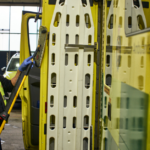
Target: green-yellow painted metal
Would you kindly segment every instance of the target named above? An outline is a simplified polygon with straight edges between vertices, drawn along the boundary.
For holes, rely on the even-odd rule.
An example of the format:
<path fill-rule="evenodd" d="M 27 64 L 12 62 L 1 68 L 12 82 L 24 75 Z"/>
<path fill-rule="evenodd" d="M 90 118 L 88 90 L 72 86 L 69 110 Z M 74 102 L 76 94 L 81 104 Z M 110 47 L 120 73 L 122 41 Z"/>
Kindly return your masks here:
<path fill-rule="evenodd" d="M 31 114 L 30 105 L 30 95 L 29 90 L 23 90 L 24 88 L 29 89 L 29 84 L 28 76 L 27 76 L 25 81 L 19 94 L 21 98 L 22 103 L 22 124 L 23 138 L 25 149 L 36 150 L 38 149 L 38 144 L 37 146 L 33 145 L 32 146 L 31 139 L 31 131 L 30 112 Z M 32 13 L 24 13 L 26 14 L 22 14 L 22 18 L 21 33 L 21 37 L 20 54 L 20 65 L 24 60 L 24 59 L 29 57 L 30 55 L 29 47 L 28 32 L 28 19 L 31 18 L 35 18 L 36 14 Z"/>
<path fill-rule="evenodd" d="M 3 99 L 5 106 L 7 103 L 7 102 L 5 98 L 5 95 L 3 87 L 0 81 L 0 93 Z"/>

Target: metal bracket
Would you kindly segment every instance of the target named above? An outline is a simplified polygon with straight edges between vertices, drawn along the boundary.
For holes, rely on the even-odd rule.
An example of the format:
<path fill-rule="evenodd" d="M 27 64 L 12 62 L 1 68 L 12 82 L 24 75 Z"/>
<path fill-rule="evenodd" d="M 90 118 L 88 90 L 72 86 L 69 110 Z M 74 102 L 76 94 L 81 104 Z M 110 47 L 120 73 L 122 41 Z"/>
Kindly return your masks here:
<path fill-rule="evenodd" d="M 87 48 L 86 51 L 91 51 L 92 48 L 94 52 L 94 49 L 96 52 L 97 47 L 97 43 L 93 44 L 95 45 L 88 45 L 74 44 L 65 44 L 65 49 L 70 48 L 75 48 L 84 49 L 84 51 L 86 47 Z M 88 49 L 90 50 L 87 50 Z"/>

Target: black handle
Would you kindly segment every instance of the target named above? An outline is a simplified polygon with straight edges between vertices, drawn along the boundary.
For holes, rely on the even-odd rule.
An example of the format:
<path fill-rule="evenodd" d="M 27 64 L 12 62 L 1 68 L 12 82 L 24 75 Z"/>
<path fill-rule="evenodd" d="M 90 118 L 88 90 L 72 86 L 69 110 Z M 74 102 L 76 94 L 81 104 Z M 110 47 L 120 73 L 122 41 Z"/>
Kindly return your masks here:
<path fill-rule="evenodd" d="M 25 76 L 26 75 L 28 75 L 32 67 L 33 63 L 29 64 L 26 70 Z"/>

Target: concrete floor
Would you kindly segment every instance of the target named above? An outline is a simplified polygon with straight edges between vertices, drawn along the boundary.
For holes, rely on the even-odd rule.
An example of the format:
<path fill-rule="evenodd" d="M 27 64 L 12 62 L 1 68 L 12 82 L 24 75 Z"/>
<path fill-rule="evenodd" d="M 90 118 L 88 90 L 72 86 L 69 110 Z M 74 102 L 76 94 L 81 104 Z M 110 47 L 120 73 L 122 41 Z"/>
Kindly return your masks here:
<path fill-rule="evenodd" d="M 14 106 L 14 107 L 10 115 L 9 119 L 8 124 L 5 125 L 5 129 L 3 130 L 1 135 L 0 135 L 2 146 L 2 150 L 25 150 L 24 147 L 22 133 L 22 128 L 21 111 L 21 103 L 16 103 Z"/>

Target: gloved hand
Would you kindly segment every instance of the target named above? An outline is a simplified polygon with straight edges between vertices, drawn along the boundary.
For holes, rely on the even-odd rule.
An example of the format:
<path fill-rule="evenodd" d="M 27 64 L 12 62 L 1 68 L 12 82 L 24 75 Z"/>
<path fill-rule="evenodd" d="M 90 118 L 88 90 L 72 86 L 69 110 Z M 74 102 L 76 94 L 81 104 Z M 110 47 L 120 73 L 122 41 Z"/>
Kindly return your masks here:
<path fill-rule="evenodd" d="M 19 68 L 17 69 L 20 70 L 21 72 L 25 70 L 26 70 L 27 66 L 33 62 L 31 60 L 33 56 L 31 56 L 29 57 L 23 61 L 23 62 Z"/>

